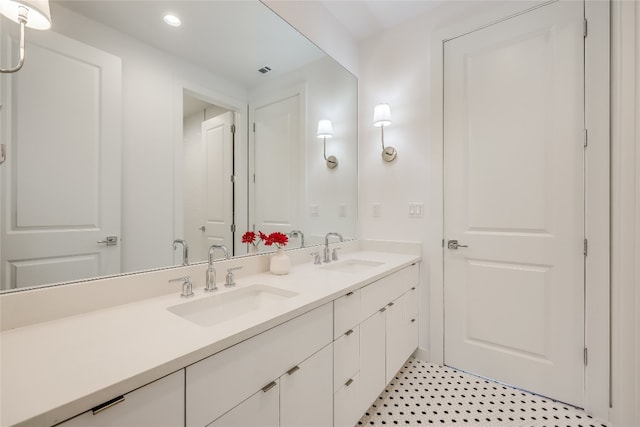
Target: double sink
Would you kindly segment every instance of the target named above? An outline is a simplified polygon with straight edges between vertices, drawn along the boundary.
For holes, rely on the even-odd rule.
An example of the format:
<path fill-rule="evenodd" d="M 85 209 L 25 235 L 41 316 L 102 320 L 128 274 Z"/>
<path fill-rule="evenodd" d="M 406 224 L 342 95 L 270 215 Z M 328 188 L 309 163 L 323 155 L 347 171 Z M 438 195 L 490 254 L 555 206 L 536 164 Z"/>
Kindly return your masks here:
<path fill-rule="evenodd" d="M 168 307 L 168 311 L 191 322 L 204 327 L 212 326 L 218 323 L 230 320 L 243 315 L 263 309 L 298 295 L 299 293 L 263 284 L 253 284 L 192 301 L 186 302 Z M 349 259 L 319 267 L 322 269 L 337 272 L 355 274 L 363 272 L 383 264 L 382 262 L 354 259 Z"/>

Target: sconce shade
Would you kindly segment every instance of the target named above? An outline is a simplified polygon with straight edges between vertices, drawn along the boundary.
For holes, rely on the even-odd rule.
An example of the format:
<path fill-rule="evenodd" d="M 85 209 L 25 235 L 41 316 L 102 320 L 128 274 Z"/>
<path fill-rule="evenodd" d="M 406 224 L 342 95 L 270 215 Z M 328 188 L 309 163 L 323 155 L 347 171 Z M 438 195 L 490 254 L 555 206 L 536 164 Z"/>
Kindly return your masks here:
<path fill-rule="evenodd" d="M 375 107 L 374 112 L 374 117 L 373 122 L 374 126 L 379 127 L 387 126 L 391 124 L 391 117 L 390 108 L 389 104 L 380 104 Z"/>
<path fill-rule="evenodd" d="M 0 0 L 0 12 L 8 18 L 19 24 L 19 7 L 21 6 L 28 9 L 27 21 L 25 24 L 26 27 L 40 30 L 48 30 L 51 26 L 51 17 L 49 4 L 49 0 Z"/>
<path fill-rule="evenodd" d="M 333 135 L 332 124 L 330 120 L 319 120 L 318 124 L 317 133 L 317 137 L 320 138 L 331 138 Z"/>

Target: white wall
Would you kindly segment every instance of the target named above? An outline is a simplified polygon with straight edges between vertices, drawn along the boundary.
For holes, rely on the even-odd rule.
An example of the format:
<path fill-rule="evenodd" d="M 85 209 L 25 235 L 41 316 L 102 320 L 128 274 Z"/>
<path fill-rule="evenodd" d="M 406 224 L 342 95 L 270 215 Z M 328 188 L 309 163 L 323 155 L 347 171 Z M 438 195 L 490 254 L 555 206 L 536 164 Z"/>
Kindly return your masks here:
<path fill-rule="evenodd" d="M 122 176 L 122 271 L 134 271 L 174 264 L 174 252 L 170 244 L 174 238 L 182 237 L 174 235 L 175 215 L 173 207 L 176 188 L 174 171 L 176 158 L 174 146 L 177 128 L 182 121 L 182 91 L 176 88 L 186 82 L 192 87 L 199 87 L 246 103 L 247 94 L 245 89 L 197 67 L 162 52 L 101 24 L 97 23 L 65 9 L 57 7 L 53 30 L 122 58 L 123 103 Z"/>

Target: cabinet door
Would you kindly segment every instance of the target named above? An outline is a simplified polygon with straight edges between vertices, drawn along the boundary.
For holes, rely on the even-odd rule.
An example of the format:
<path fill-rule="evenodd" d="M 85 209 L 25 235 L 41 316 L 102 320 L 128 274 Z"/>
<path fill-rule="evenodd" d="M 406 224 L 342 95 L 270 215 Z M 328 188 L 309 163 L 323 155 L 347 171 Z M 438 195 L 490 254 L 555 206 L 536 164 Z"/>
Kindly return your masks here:
<path fill-rule="evenodd" d="M 279 427 L 279 382 L 277 380 L 262 389 L 234 408 L 207 426 L 209 427 Z"/>
<path fill-rule="evenodd" d="M 58 425 L 65 427 L 156 427 L 164 426 L 169 427 L 184 426 L 184 369 L 172 374 L 124 395 L 120 398 L 98 406 L 68 421 Z"/>
<path fill-rule="evenodd" d="M 359 345 L 360 340 L 359 325 L 346 332 L 334 342 L 334 391 L 338 391 L 359 369 Z"/>
<path fill-rule="evenodd" d="M 408 357 L 407 351 L 408 333 L 408 323 L 406 320 L 406 294 L 403 295 L 387 305 L 386 318 L 386 353 L 385 384 L 389 383 Z"/>
<path fill-rule="evenodd" d="M 378 311 L 361 323 L 360 328 L 360 394 L 361 398 L 360 407 L 360 412 L 364 413 L 375 400 L 382 391 L 386 385 L 385 376 L 385 330 L 386 306 Z"/>
<path fill-rule="evenodd" d="M 280 427 L 288 427 L 313 426 L 324 427 L 332 425 L 333 417 L 333 344 L 329 344 L 318 352 L 303 362 L 289 370 L 289 372 L 280 377 Z"/>
<path fill-rule="evenodd" d="M 334 427 L 352 427 L 356 425 L 358 421 L 365 412 L 360 410 L 359 393 L 360 382 L 359 379 L 360 375 L 357 372 L 353 377 L 349 378 L 335 394 L 334 399 Z"/>

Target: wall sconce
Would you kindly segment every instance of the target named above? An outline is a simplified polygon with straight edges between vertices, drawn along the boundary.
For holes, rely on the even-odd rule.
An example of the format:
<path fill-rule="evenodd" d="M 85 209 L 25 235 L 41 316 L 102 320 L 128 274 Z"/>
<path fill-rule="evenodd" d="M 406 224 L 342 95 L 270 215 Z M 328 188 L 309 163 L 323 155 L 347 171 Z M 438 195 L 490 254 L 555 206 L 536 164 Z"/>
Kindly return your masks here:
<path fill-rule="evenodd" d="M 24 45 L 25 43 L 25 27 L 41 30 L 48 30 L 51 26 L 51 18 L 49 4 L 49 0 L 0 0 L 0 13 L 15 22 L 20 23 L 20 56 L 18 64 L 14 67 L 9 69 L 0 69 L 0 73 L 14 73 L 21 69 L 24 63 L 25 51 Z"/>
<path fill-rule="evenodd" d="M 328 168 L 333 169 L 338 166 L 338 161 L 336 157 L 332 155 L 327 158 L 326 151 L 326 139 L 333 137 L 332 124 L 330 120 L 320 120 L 318 123 L 317 134 L 318 138 L 322 138 L 324 147 L 324 158 L 326 162 Z"/>
<path fill-rule="evenodd" d="M 374 116 L 373 123 L 375 127 L 380 127 L 381 129 L 382 153 L 382 157 L 386 162 L 390 162 L 396 159 L 397 154 L 396 149 L 390 146 L 385 147 L 384 142 L 384 127 L 391 124 L 390 112 L 390 108 L 389 104 L 380 104 L 375 107 L 374 112 Z"/>

